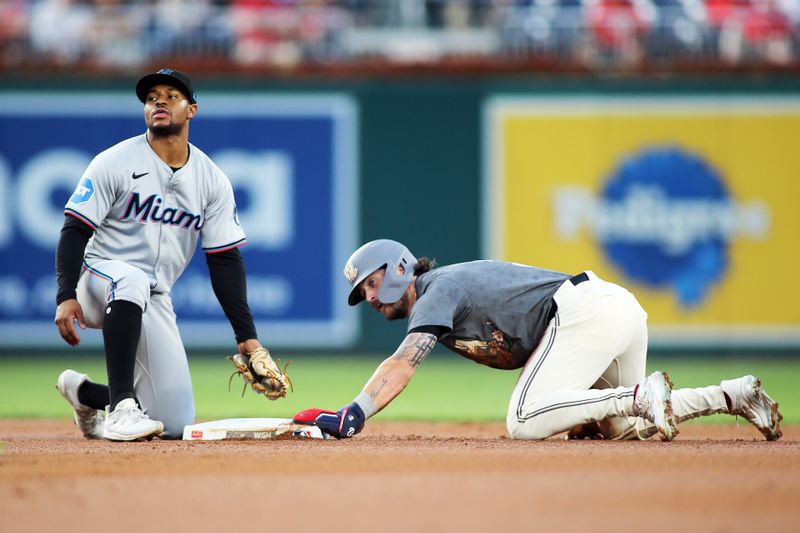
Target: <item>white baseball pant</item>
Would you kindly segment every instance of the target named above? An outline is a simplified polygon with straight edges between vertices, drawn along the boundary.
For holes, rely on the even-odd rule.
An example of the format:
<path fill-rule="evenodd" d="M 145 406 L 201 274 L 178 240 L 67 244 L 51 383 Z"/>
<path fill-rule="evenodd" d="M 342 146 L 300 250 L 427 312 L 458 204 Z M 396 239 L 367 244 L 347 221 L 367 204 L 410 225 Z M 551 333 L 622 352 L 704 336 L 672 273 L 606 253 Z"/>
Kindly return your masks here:
<path fill-rule="evenodd" d="M 585 423 L 598 422 L 606 439 L 645 439 L 657 433 L 655 426 L 646 420 L 633 415 L 634 387 L 645 378 L 647 349 L 647 315 L 633 295 L 626 289 L 598 278 L 593 272 L 587 270 L 588 280 L 576 285 L 568 279 L 554 295 L 558 310 L 548 326 L 539 345 L 532 353 L 521 373 L 511 397 L 507 417 L 507 430 L 514 439 L 543 439 Z M 728 411 L 719 385 L 695 389 L 677 389 L 672 392 L 673 410 L 678 422 L 702 415 Z"/>

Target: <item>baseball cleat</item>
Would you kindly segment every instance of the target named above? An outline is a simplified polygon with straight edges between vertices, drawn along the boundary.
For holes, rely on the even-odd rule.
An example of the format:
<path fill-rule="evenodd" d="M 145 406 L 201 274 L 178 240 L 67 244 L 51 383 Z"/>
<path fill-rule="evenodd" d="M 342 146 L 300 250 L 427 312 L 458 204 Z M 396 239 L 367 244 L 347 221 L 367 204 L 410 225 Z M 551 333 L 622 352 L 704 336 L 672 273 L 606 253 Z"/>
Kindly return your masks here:
<path fill-rule="evenodd" d="M 113 412 L 107 412 L 103 436 L 108 440 L 119 441 L 134 441 L 149 440 L 160 434 L 164 428 L 163 422 L 150 419 L 139 407 L 133 398 L 128 398 L 119 402 Z"/>
<path fill-rule="evenodd" d="M 784 418 L 778 409 L 779 405 L 766 392 L 763 388 L 760 379 L 748 374 L 740 378 L 722 381 L 720 387 L 731 401 L 730 414 L 743 417 L 753 424 L 769 441 L 778 440 L 782 435 L 779 422 Z"/>
<path fill-rule="evenodd" d="M 647 377 L 637 386 L 634 399 L 633 412 L 635 416 L 642 417 L 655 424 L 663 441 L 672 441 L 678 432 L 677 426 L 672 407 L 671 396 L 672 384 L 665 372 L 657 371 Z"/>
<path fill-rule="evenodd" d="M 82 432 L 85 437 L 91 439 L 100 439 L 104 438 L 103 434 L 105 421 L 102 415 L 102 411 L 85 405 L 80 402 L 78 398 L 78 391 L 80 387 L 89 377 L 85 374 L 79 373 L 71 369 L 67 369 L 61 373 L 57 382 L 56 387 L 61 394 L 70 404 L 74 411 L 74 419 L 76 424 Z"/>

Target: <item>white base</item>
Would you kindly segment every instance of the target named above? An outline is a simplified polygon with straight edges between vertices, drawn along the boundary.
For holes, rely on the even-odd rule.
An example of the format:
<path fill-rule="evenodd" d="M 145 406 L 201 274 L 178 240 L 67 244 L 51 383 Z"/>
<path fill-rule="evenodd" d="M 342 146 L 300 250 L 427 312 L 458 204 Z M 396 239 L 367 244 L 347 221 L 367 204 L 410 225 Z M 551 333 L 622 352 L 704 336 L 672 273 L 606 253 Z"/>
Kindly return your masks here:
<path fill-rule="evenodd" d="M 325 439 L 329 438 L 318 427 L 296 424 L 291 419 L 277 418 L 234 418 L 201 423 L 184 426 L 183 440 L 205 440 L 252 439 L 292 438 L 302 438 Z"/>

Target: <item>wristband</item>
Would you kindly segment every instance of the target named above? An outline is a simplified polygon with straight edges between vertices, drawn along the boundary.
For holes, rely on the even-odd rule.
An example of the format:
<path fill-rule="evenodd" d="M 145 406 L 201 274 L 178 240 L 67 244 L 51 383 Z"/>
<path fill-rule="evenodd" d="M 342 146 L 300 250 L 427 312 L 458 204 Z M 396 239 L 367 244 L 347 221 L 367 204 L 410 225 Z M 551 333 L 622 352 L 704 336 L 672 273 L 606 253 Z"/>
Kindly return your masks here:
<path fill-rule="evenodd" d="M 364 392 L 363 392 L 354 399 L 353 403 L 355 403 L 360 407 L 363 412 L 366 420 L 373 415 L 378 411 L 377 407 L 372 399 Z"/>

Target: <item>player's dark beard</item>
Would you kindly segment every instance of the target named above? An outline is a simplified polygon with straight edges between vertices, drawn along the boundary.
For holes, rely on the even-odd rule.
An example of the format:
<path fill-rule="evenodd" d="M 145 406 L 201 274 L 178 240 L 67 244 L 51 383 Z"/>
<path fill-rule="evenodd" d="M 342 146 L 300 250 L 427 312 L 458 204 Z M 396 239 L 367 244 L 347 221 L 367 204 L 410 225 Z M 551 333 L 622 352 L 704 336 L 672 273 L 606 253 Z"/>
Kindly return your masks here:
<path fill-rule="evenodd" d="M 407 316 L 409 307 L 409 301 L 408 292 L 403 294 L 400 300 L 399 300 L 390 306 L 390 313 L 384 315 L 387 320 L 395 320 L 404 318 Z"/>
<path fill-rule="evenodd" d="M 166 138 L 180 134 L 183 126 L 179 124 L 171 123 L 167 125 L 150 126 L 149 130 L 151 133 L 153 138 Z"/>

